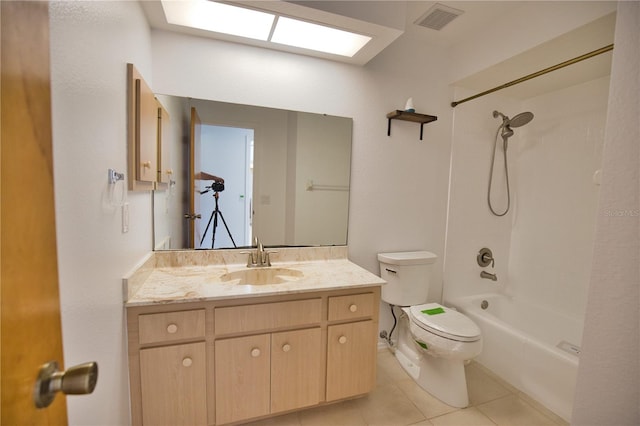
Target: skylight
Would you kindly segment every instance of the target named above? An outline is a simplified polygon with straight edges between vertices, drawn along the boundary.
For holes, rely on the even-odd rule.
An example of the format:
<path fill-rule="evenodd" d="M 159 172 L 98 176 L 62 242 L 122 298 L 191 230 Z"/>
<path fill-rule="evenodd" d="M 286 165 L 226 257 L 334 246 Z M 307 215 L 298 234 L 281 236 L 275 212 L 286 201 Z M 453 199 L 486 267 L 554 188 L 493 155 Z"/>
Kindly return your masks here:
<path fill-rule="evenodd" d="M 267 41 L 276 15 L 250 9 L 205 0 L 187 1 L 163 0 L 162 4 L 165 14 L 168 23 L 237 36 Z"/>
<path fill-rule="evenodd" d="M 162 5 L 167 22 L 171 24 L 242 37 L 338 55 L 352 57 L 370 41 L 371 37 L 342 30 L 323 25 L 238 6 L 205 0 L 182 1 L 162 0 Z"/>
<path fill-rule="evenodd" d="M 357 53 L 372 38 L 366 36 L 325 26 L 289 18 L 285 17 L 279 17 L 271 41 L 277 43 L 334 54 L 351 57 Z"/>

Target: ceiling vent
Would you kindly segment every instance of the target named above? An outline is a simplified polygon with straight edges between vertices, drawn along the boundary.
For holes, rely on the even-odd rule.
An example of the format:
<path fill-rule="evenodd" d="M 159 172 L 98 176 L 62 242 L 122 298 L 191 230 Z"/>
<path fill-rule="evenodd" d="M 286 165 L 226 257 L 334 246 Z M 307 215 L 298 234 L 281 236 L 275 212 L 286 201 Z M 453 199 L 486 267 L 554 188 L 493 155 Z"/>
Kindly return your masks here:
<path fill-rule="evenodd" d="M 420 26 L 439 31 L 457 17 L 465 12 L 460 10 L 437 3 L 430 8 L 427 12 L 418 19 L 415 23 Z"/>

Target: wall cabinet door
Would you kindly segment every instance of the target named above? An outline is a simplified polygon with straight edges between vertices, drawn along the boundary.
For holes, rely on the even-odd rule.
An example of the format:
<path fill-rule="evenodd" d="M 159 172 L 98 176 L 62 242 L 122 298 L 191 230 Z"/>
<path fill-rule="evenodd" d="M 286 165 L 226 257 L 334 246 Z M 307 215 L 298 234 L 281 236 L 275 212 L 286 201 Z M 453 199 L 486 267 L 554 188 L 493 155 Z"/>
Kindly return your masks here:
<path fill-rule="evenodd" d="M 270 351 L 271 337 L 269 333 L 261 335 L 233 338 L 215 341 L 215 390 L 216 412 L 216 424 L 223 424 L 268 414 L 270 410 Z"/>
<path fill-rule="evenodd" d="M 158 137 L 157 150 L 158 157 L 157 161 L 158 167 L 157 173 L 158 173 L 156 189 L 167 189 L 169 186 L 173 172 L 171 168 L 170 154 L 171 150 L 171 143 L 176 141 L 171 139 L 170 128 L 170 118 L 168 113 L 162 104 L 156 98 L 156 102 L 158 114 L 158 126 L 157 133 Z"/>
<path fill-rule="evenodd" d="M 328 326 L 327 349 L 327 373 L 326 396 L 327 401 L 331 401 L 363 394 L 372 390 L 375 385 L 376 341 L 375 335 L 376 331 L 372 320 Z"/>
<path fill-rule="evenodd" d="M 129 165 L 128 170 L 129 190 L 153 190 L 157 180 L 158 162 L 158 111 L 154 93 L 133 64 L 127 64 L 128 108 L 128 158 Z"/>
<path fill-rule="evenodd" d="M 320 328 L 309 329 L 276 333 L 272 334 L 271 341 L 272 352 L 271 359 L 271 413 L 279 412 L 318 404 L 321 400 L 322 380 L 321 355 L 321 332 Z"/>
<path fill-rule="evenodd" d="M 205 342 L 190 344 L 146 349 L 140 350 L 140 364 L 143 425 L 207 425 L 206 398 L 206 367 Z"/>

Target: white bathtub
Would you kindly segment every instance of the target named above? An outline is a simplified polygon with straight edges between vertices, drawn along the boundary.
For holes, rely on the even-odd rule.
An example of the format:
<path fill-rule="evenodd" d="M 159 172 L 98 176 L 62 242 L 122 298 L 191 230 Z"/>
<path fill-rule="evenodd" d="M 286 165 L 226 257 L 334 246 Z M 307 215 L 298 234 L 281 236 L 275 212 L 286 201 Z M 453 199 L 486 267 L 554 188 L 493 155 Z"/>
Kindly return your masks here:
<path fill-rule="evenodd" d="M 567 421 L 570 421 L 579 359 L 579 349 L 583 326 L 581 322 L 560 313 L 501 295 L 491 293 L 448 301 L 448 303 L 467 315 L 480 327 L 483 335 L 483 351 L 475 360 Z M 488 302 L 487 309 L 481 308 L 483 301 Z"/>

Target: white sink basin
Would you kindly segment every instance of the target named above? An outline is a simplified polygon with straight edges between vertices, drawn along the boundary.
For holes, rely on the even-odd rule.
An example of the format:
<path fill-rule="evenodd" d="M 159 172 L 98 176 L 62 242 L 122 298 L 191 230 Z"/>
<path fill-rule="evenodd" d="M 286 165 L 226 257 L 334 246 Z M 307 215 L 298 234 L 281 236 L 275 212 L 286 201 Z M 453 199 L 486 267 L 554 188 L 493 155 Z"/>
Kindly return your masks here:
<path fill-rule="evenodd" d="M 293 269 L 266 267 L 264 268 L 249 268 L 227 273 L 221 276 L 221 281 L 225 282 L 238 281 L 233 284 L 246 285 L 263 285 L 287 283 L 300 279 L 303 275 L 301 271 Z"/>

